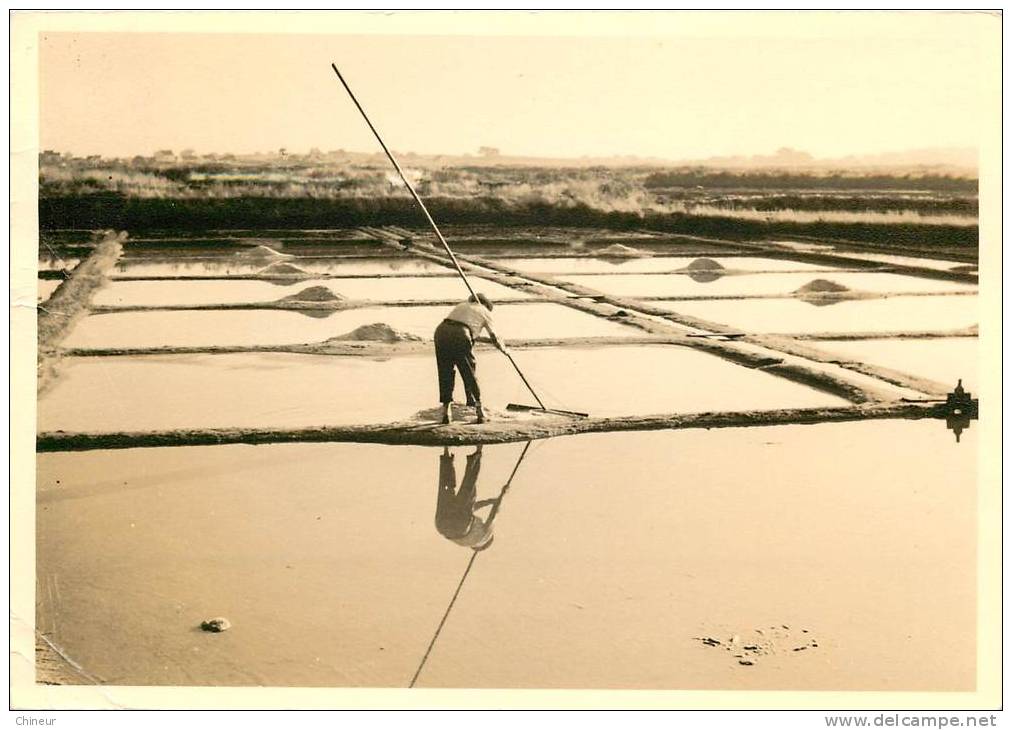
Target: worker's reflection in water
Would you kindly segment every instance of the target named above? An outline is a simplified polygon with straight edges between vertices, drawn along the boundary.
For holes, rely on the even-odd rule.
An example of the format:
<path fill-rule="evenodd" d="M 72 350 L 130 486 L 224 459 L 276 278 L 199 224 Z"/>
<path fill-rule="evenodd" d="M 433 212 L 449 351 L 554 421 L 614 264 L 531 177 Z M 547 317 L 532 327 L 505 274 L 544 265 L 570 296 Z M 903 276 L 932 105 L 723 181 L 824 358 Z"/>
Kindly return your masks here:
<path fill-rule="evenodd" d="M 481 465 L 482 446 L 478 445 L 472 453 L 467 455 L 463 479 L 458 488 L 453 454 L 445 447 L 440 457 L 439 480 L 435 525 L 440 534 L 459 545 L 478 551 L 483 550 L 491 545 L 493 539 L 492 526 L 495 512 L 494 508 L 485 519 L 476 513 L 486 507 L 495 505 L 499 499 L 476 500 L 477 492 L 477 481 Z"/>

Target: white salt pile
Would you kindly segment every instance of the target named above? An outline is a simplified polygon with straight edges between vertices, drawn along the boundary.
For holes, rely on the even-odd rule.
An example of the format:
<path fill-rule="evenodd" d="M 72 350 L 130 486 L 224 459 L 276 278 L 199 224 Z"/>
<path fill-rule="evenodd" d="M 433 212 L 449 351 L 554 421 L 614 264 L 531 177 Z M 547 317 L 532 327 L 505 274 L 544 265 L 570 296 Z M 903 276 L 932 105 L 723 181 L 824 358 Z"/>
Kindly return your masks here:
<path fill-rule="evenodd" d="M 814 294 L 841 293 L 851 291 L 847 287 L 831 280 L 823 279 L 815 279 L 798 288 L 794 293 L 799 295 Z"/>
<path fill-rule="evenodd" d="M 346 299 L 323 285 L 319 285 L 307 288 L 297 293 L 282 298 L 277 301 L 283 302 L 332 302 Z"/>
<path fill-rule="evenodd" d="M 331 338 L 326 342 L 349 341 L 367 341 L 392 343 L 414 341 L 422 341 L 422 338 L 410 333 L 394 329 L 386 323 L 372 323 L 374 324 L 363 325 L 346 334 Z"/>
<path fill-rule="evenodd" d="M 707 258 L 698 258 L 693 261 L 683 269 L 694 281 L 701 283 L 709 283 L 715 281 L 725 275 L 726 270 L 725 267 L 715 260 Z"/>
<path fill-rule="evenodd" d="M 288 263 L 275 262 L 256 272 L 260 276 L 276 278 L 310 278 L 312 275 L 299 267 Z"/>
<path fill-rule="evenodd" d="M 604 257 L 623 258 L 637 258 L 649 256 L 651 254 L 622 244 L 616 243 L 594 252 L 596 256 Z"/>
<path fill-rule="evenodd" d="M 235 254 L 235 257 L 247 261 L 278 261 L 292 258 L 292 255 L 282 253 L 271 247 L 266 245 L 257 245 L 257 246 L 243 249 Z"/>
<path fill-rule="evenodd" d="M 726 268 L 717 261 L 709 258 L 697 258 L 685 267 L 686 270 L 693 271 L 708 271 L 723 270 Z"/>

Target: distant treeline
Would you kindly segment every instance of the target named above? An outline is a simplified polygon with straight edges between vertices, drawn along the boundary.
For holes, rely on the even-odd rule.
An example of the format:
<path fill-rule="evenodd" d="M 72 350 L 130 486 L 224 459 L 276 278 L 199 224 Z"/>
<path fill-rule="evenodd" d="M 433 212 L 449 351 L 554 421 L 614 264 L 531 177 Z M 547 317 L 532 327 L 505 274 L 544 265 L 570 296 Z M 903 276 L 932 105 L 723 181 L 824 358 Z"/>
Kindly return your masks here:
<path fill-rule="evenodd" d="M 140 198 L 104 193 L 84 196 L 43 197 L 39 201 L 40 228 L 114 229 L 132 231 L 159 229 L 195 230 L 214 229 L 300 229 L 392 225 L 413 226 L 425 222 L 409 198 L 359 198 L 325 199 L 247 197 L 225 198 Z M 902 248 L 906 246 L 944 246 L 977 248 L 978 226 L 928 225 L 909 223 L 802 222 L 754 220 L 716 215 L 695 215 L 683 213 L 640 213 L 600 210 L 584 204 L 560 205 L 541 202 L 515 203 L 492 197 L 464 198 L 435 198 L 426 201 L 435 219 L 448 224 L 492 224 L 506 226 L 565 226 L 596 227 L 624 230 L 648 228 L 669 233 L 735 239 L 760 238 L 779 235 L 801 235 L 866 241 Z"/>
<path fill-rule="evenodd" d="M 976 217 L 978 213 L 978 200 L 976 196 L 959 197 L 875 195 L 832 195 L 822 194 L 788 195 L 712 196 L 701 197 L 689 194 L 676 194 L 667 196 L 667 200 L 683 202 L 687 207 L 696 204 L 731 210 L 777 211 L 781 210 L 810 211 L 886 212 L 899 211 L 913 211 L 923 215 L 955 215 Z"/>
<path fill-rule="evenodd" d="M 779 172 L 711 171 L 704 169 L 685 169 L 652 173 L 645 177 L 643 184 L 647 189 L 676 188 L 716 188 L 796 190 L 927 190 L 939 192 L 977 194 L 978 183 L 977 179 L 942 175 L 858 175 L 828 174 L 822 175 Z"/>

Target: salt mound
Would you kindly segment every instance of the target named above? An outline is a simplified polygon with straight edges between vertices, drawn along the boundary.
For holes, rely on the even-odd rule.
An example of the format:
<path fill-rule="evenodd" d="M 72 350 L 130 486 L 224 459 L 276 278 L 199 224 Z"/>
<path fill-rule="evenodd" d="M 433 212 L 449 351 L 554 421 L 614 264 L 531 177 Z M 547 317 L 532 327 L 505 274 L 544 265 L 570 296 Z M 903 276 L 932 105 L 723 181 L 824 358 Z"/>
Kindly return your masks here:
<path fill-rule="evenodd" d="M 598 250 L 594 254 L 598 256 L 620 258 L 636 258 L 649 256 L 648 253 L 623 244 L 616 243 Z"/>
<path fill-rule="evenodd" d="M 850 291 L 847 287 L 827 279 L 815 279 L 799 288 L 793 293 L 802 295 L 807 294 L 841 293 Z"/>
<path fill-rule="evenodd" d="M 685 267 L 688 271 L 706 271 L 725 270 L 724 266 L 715 260 L 708 258 L 697 258 Z"/>
<path fill-rule="evenodd" d="M 719 279 L 725 275 L 726 270 L 724 266 L 715 260 L 707 258 L 699 258 L 692 261 L 688 266 L 684 267 L 683 271 L 686 271 L 689 277 L 698 283 L 710 283 Z"/>
<path fill-rule="evenodd" d="M 246 260 L 274 260 L 274 261 L 292 258 L 292 255 L 282 253 L 267 245 L 258 245 L 236 253 L 235 256 Z"/>
<path fill-rule="evenodd" d="M 282 298 L 278 301 L 289 302 L 326 302 L 339 301 L 345 298 L 335 293 L 325 286 L 320 285 L 306 288 L 300 292 Z"/>
<path fill-rule="evenodd" d="M 273 276 L 290 277 L 297 276 L 309 278 L 310 274 L 297 266 L 286 263 L 276 262 L 258 271 L 257 274 L 263 276 Z"/>
<path fill-rule="evenodd" d="M 421 341 L 422 338 L 410 333 L 397 330 L 384 323 L 372 323 L 374 324 L 363 325 L 346 334 L 331 338 L 326 342 L 345 341 L 368 341 L 392 343 L 411 341 Z"/>

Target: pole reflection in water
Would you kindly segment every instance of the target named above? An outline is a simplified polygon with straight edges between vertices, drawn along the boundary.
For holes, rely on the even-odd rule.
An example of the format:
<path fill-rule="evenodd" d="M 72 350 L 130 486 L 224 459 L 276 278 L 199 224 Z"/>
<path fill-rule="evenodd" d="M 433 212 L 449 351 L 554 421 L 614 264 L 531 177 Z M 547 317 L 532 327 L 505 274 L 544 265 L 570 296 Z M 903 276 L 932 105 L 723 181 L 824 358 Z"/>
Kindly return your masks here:
<path fill-rule="evenodd" d="M 471 548 L 473 552 L 459 583 L 408 687 L 414 687 L 471 570 L 479 553 L 493 543 L 492 525 L 501 507 L 503 499 L 532 443 L 527 441 L 508 479 L 495 499 L 476 500 L 478 478 L 480 471 L 482 447 L 478 445 L 473 453 L 468 455 L 463 479 L 458 490 L 456 480 L 456 471 L 452 455 L 446 447 L 440 457 L 439 479 L 435 522 L 438 531 L 446 538 L 460 545 Z M 484 520 L 476 513 L 490 504 L 491 510 Z"/>

